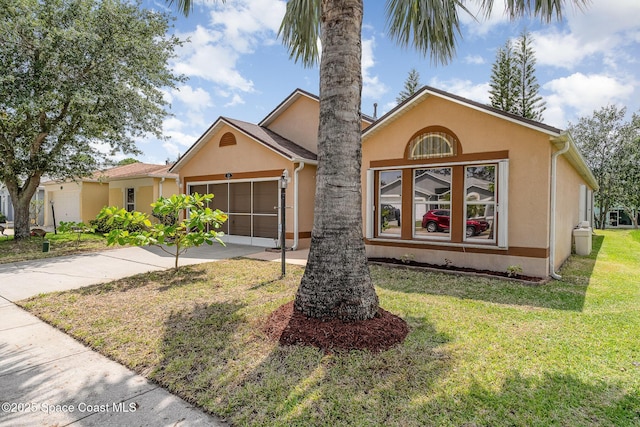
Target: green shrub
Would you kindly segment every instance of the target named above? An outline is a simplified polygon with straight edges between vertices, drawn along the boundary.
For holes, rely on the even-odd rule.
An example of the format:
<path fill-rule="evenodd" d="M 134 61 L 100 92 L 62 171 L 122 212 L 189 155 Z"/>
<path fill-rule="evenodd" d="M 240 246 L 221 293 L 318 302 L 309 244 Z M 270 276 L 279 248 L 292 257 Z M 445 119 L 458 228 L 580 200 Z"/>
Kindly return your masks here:
<path fill-rule="evenodd" d="M 108 218 L 104 217 L 99 217 L 89 221 L 91 228 L 95 230 L 96 233 L 107 234 L 116 229 L 122 229 L 130 233 L 143 231 L 143 228 L 139 224 L 135 223 L 131 223 L 126 225 L 113 223 L 109 224 L 108 222 Z"/>

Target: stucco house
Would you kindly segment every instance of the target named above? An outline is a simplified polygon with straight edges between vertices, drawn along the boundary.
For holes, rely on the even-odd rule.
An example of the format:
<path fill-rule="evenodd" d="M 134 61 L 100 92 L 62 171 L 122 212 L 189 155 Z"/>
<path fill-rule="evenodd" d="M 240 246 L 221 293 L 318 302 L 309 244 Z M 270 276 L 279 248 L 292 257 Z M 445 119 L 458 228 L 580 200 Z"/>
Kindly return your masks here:
<path fill-rule="evenodd" d="M 96 217 L 100 210 L 105 206 L 116 206 L 151 214 L 151 204 L 161 196 L 167 197 L 179 193 L 177 179 L 179 175 L 167 172 L 172 165 L 163 165 L 140 163 L 126 164 L 101 171 L 97 171 L 90 176 L 76 181 L 48 181 L 43 183 L 45 199 L 45 207 L 44 226 L 54 226 L 54 214 L 57 225 L 62 221 L 83 222 L 87 223 Z"/>
<path fill-rule="evenodd" d="M 424 87 L 413 96 L 378 119 L 362 116 L 362 211 L 364 222 L 364 234 L 368 256 L 398 258 L 409 255 L 417 261 L 502 271 L 513 265 L 521 266 L 524 274 L 542 277 L 552 276 L 572 252 L 572 230 L 583 221 L 592 221 L 593 193 L 598 185 L 568 133 L 541 123 L 525 119 L 431 87 Z M 292 181 L 286 192 L 287 219 L 286 236 L 289 245 L 299 248 L 309 245 L 313 219 L 319 105 L 318 97 L 297 89 L 257 125 L 220 116 L 169 171 L 179 174 L 183 192 L 215 193 L 214 205 L 231 215 L 225 230 L 227 240 L 270 246 L 278 239 L 278 201 L 281 190 L 278 181 L 285 169 Z M 430 216 L 436 209 L 447 226 L 436 227 L 428 226 Z M 483 229 L 470 232 L 469 226 L 478 223 L 484 224 Z"/>

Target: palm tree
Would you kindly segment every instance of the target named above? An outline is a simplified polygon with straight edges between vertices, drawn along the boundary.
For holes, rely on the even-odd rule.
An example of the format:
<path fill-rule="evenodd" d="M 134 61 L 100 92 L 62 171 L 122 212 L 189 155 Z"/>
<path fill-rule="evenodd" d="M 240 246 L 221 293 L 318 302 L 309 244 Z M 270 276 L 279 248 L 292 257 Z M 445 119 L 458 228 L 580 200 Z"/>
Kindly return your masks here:
<path fill-rule="evenodd" d="M 319 55 L 317 40 L 321 40 L 322 52 L 320 63 L 320 121 L 318 133 L 318 167 L 316 177 L 315 215 L 307 267 L 296 295 L 294 308 L 308 317 L 321 318 L 336 318 L 348 321 L 371 319 L 378 313 L 378 300 L 369 273 L 363 236 L 361 181 L 361 33 L 364 0 L 289 0 L 284 18 L 280 28 L 280 34 L 292 57 L 307 66 L 315 65 Z M 387 0 L 386 10 L 389 35 L 404 47 L 412 46 L 425 55 L 429 54 L 434 63 L 447 63 L 454 56 L 457 36 L 460 35 L 459 10 L 468 12 L 463 0 Z M 507 12 L 514 19 L 529 14 L 539 15 L 543 20 L 560 19 L 565 0 L 515 0 L 507 2 Z M 488 17 L 493 5 L 493 0 L 481 0 L 480 9 Z M 192 0 L 177 0 L 180 7 L 186 15 L 191 10 Z M 589 0 L 570 0 L 580 8 Z"/>

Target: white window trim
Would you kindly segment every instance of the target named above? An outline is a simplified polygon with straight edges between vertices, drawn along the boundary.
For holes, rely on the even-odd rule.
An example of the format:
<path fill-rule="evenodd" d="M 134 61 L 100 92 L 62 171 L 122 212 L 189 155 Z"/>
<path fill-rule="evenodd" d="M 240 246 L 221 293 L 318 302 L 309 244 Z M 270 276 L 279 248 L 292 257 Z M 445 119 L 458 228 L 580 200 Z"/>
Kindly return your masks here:
<path fill-rule="evenodd" d="M 509 222 L 508 217 L 508 197 L 509 191 L 508 187 L 509 177 L 509 160 L 502 160 L 498 162 L 498 185 L 496 197 L 496 214 L 498 227 L 497 246 L 500 248 L 508 249 L 508 226 Z"/>
<path fill-rule="evenodd" d="M 374 201 L 375 200 L 374 193 L 374 183 L 375 171 L 372 169 L 368 169 L 366 173 L 366 182 L 367 188 L 366 192 L 365 213 L 365 237 L 368 239 L 372 239 L 374 236 L 374 221 L 376 209 Z"/>
<path fill-rule="evenodd" d="M 133 211 L 135 211 L 136 207 L 136 192 L 134 187 L 126 187 L 124 193 L 124 206 L 126 211 L 132 212 Z M 128 202 L 128 194 L 129 190 L 132 190 L 133 194 L 133 202 L 131 203 Z M 129 210 L 128 208 L 129 204 L 132 204 L 132 210 L 130 211 Z"/>

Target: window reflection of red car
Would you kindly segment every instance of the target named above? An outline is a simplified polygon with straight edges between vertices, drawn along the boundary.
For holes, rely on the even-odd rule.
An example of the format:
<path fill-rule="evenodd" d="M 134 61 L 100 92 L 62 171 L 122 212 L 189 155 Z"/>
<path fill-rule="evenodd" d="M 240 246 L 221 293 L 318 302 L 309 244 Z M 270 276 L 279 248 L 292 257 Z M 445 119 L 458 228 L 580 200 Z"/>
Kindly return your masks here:
<path fill-rule="evenodd" d="M 450 227 L 450 211 L 447 209 L 436 209 L 434 210 L 430 210 L 426 213 L 424 215 L 422 219 L 422 227 L 424 228 L 429 232 L 444 231 L 448 231 Z M 487 221 L 479 219 L 468 219 L 466 222 L 466 236 L 470 237 L 481 233 L 489 228 L 489 224 Z"/>

